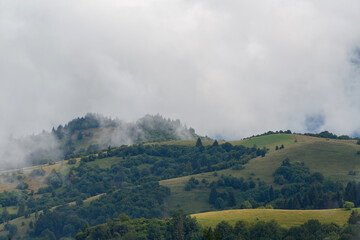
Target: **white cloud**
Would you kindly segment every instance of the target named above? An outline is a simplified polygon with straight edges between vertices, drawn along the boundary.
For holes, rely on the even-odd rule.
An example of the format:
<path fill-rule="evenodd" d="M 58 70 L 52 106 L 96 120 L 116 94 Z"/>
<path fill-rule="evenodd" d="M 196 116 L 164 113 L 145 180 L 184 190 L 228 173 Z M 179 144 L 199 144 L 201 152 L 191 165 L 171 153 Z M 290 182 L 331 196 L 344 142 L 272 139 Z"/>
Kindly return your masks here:
<path fill-rule="evenodd" d="M 355 0 L 336 1 L 284 0 L 226 1 L 146 0 L 117 1 L 113 0 L 52 1 L 36 0 L 25 1 L 2 0 L 0 4 L 0 88 L 1 132 L 3 139 L 10 134 L 17 136 L 41 131 L 89 112 L 96 112 L 126 120 L 134 120 L 148 113 L 153 114 L 160 113 L 168 117 L 179 118 L 205 135 L 221 135 L 227 138 L 238 138 L 270 130 L 287 129 L 306 131 L 306 117 L 321 114 L 324 118 L 324 124 L 321 128 L 340 134 L 351 134 L 359 129 L 359 71 L 350 61 L 360 42 L 360 2 Z"/>

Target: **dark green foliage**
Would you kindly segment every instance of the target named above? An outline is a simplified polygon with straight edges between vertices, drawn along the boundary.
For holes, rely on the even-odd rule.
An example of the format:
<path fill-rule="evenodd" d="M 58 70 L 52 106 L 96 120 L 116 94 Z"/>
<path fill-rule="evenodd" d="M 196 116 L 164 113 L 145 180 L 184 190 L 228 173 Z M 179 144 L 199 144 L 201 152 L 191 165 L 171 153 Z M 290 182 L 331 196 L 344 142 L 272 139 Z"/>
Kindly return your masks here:
<path fill-rule="evenodd" d="M 211 204 L 215 204 L 216 201 L 218 197 L 218 193 L 215 187 L 214 186 L 211 190 L 209 198 L 209 203 Z"/>
<path fill-rule="evenodd" d="M 198 240 L 202 239 L 202 232 L 200 227 L 195 219 L 185 215 L 183 212 L 177 211 L 173 213 L 171 218 L 167 220 L 149 219 L 143 219 L 145 218 L 131 220 L 128 218 L 123 219 L 117 218 L 106 224 L 93 227 L 87 227 L 81 230 L 76 236 L 76 240 L 91 239 L 105 240 L 110 239 L 131 239 L 137 239 L 160 240 L 164 239 L 175 240 Z"/>
<path fill-rule="evenodd" d="M 77 136 L 77 140 L 79 141 L 83 139 L 83 135 L 82 132 L 79 132 Z"/>
<path fill-rule="evenodd" d="M 16 225 L 7 223 L 6 225 L 5 223 L 4 229 L 8 231 L 9 231 L 8 237 L 11 238 L 15 235 L 18 230 L 17 226 Z"/>
<path fill-rule="evenodd" d="M 215 140 L 213 144 L 211 145 L 215 147 L 219 146 L 219 144 L 217 140 Z"/>
<path fill-rule="evenodd" d="M 17 189 L 23 190 L 28 189 L 29 185 L 26 183 L 22 181 L 20 181 L 20 183 L 16 186 L 16 190 Z"/>
<path fill-rule="evenodd" d="M 227 205 L 228 207 L 232 207 L 236 205 L 236 200 L 235 196 L 234 191 L 230 190 L 232 191 L 229 191 L 227 199 Z"/>
<path fill-rule="evenodd" d="M 275 171 L 273 175 L 275 180 L 275 183 L 282 185 L 286 183 L 298 183 L 307 182 L 311 183 L 316 181 L 318 182 L 322 182 L 324 178 L 320 173 L 315 173 L 311 175 L 309 169 L 303 165 L 305 164 L 304 163 L 295 162 L 297 163 L 290 163 L 289 159 L 285 159 L 280 167 Z"/>
<path fill-rule="evenodd" d="M 317 134 L 307 133 L 303 135 L 306 135 L 315 137 L 324 138 L 336 139 L 338 138 L 337 135 L 334 134 L 327 131 L 323 131 L 323 132 Z"/>
<path fill-rule="evenodd" d="M 68 159 L 68 164 L 71 165 L 72 165 L 76 164 L 77 160 L 75 159 L 70 159 L 69 161 Z"/>
<path fill-rule="evenodd" d="M 353 210 L 350 217 L 348 221 L 348 223 L 353 224 L 355 224 L 360 221 L 360 212 L 357 210 Z"/>
<path fill-rule="evenodd" d="M 168 189 L 159 185 L 155 181 L 139 187 L 124 189 L 105 195 L 99 199 L 93 201 L 86 205 L 82 204 L 78 204 L 78 200 L 76 206 L 65 206 L 59 207 L 54 210 L 40 215 L 38 220 L 36 223 L 34 233 L 36 236 L 46 229 L 51 230 L 58 237 L 62 237 L 69 233 L 69 228 L 64 228 L 68 224 L 73 225 L 76 231 L 86 222 L 90 223 L 90 225 L 94 225 L 104 223 L 108 218 L 112 218 L 119 215 L 123 212 L 134 218 L 143 217 L 161 217 L 164 200 L 170 193 Z"/>
<path fill-rule="evenodd" d="M 31 171 L 30 176 L 36 177 L 37 176 L 44 176 L 46 172 L 44 169 L 40 168 L 39 169 L 35 169 Z"/>
<path fill-rule="evenodd" d="M 189 191 L 192 189 L 196 188 L 197 185 L 199 185 L 199 181 L 193 177 L 191 177 L 187 183 L 184 188 L 184 190 Z"/>
<path fill-rule="evenodd" d="M 224 198 L 218 197 L 215 202 L 215 208 L 218 209 L 224 209 L 226 205 L 225 201 L 222 199 Z"/>
<path fill-rule="evenodd" d="M 358 141 L 357 139 L 357 144 L 360 145 L 360 138 Z"/>
<path fill-rule="evenodd" d="M 233 227 L 225 221 L 220 222 L 213 231 L 211 228 L 203 230 L 203 239 L 218 240 L 232 239 L 235 240 L 239 239 L 248 240 L 314 240 L 337 239 L 357 239 L 356 237 L 359 232 L 359 228 L 351 224 L 341 229 L 337 224 L 322 224 L 316 220 L 309 220 L 309 221 L 297 227 L 293 227 L 287 230 L 279 226 L 279 224 L 274 221 L 266 222 L 260 221 L 250 224 L 239 220 Z"/>
<path fill-rule="evenodd" d="M 227 222 L 225 221 L 223 221 L 219 223 L 214 230 L 214 236 L 218 239 L 236 239 L 236 235 L 234 234 L 234 230 L 232 226 Z"/>
<path fill-rule="evenodd" d="M 57 188 L 59 188 L 62 184 L 63 183 L 61 175 L 57 172 L 56 171 L 54 168 L 46 179 L 48 185 L 51 186 L 56 189 Z"/>

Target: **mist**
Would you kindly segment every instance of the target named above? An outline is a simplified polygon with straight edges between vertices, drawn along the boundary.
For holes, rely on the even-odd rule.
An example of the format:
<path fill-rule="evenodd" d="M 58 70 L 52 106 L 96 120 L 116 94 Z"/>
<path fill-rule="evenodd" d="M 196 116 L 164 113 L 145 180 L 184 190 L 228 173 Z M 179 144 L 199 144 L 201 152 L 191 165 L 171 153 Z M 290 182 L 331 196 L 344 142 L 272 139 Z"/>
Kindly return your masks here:
<path fill-rule="evenodd" d="M 147 114 L 159 114 L 174 119 L 179 119 L 202 135 L 227 139 L 237 139 L 271 130 L 290 129 L 296 132 L 318 131 L 327 130 L 337 134 L 355 135 L 360 133 L 359 119 L 360 115 L 360 53 L 360 2 L 355 0 L 335 1 L 283 1 L 277 0 L 231 1 L 146 0 L 117 1 L 111 0 L 50 1 L 38 0 L 25 1 L 1 0 L 0 5 L 0 111 L 0 148 L 2 152 L 9 148 L 12 138 L 16 139 L 50 129 L 89 112 L 94 112 L 128 121 L 134 121 Z"/>

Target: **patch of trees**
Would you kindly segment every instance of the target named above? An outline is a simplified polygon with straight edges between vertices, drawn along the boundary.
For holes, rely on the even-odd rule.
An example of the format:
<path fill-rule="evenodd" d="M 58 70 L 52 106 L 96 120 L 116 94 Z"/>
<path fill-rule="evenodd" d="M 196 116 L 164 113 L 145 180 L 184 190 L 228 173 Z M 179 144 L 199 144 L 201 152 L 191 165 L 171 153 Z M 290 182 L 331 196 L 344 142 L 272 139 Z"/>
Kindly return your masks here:
<path fill-rule="evenodd" d="M 103 223 L 110 218 L 110 219 L 120 215 L 121 213 L 125 213 L 133 218 L 145 217 L 150 218 L 159 218 L 163 216 L 163 206 L 164 200 L 170 193 L 169 189 L 161 186 L 158 183 L 154 182 L 139 187 L 124 189 L 104 195 L 100 199 L 91 201 L 89 204 L 80 204 L 76 206 L 63 205 L 52 211 L 46 211 L 40 215 L 35 225 L 33 236 L 39 236 L 46 230 L 50 231 L 58 238 L 70 236 L 74 236 L 85 224 L 95 225 Z"/>
<path fill-rule="evenodd" d="M 281 209 L 321 209 L 338 208 L 343 207 L 344 201 L 354 202 L 357 207 L 360 202 L 360 185 L 358 186 L 354 183 L 350 183 L 345 191 L 341 183 L 323 179 L 325 178 L 319 173 L 310 173 L 309 169 L 302 163 L 292 163 L 286 158 L 280 167 L 275 171 L 274 175 L 277 182 L 280 176 L 282 181 L 277 183 L 283 183 L 282 188 L 274 190 L 272 186 L 267 185 L 259 180 L 256 183 L 251 177 L 247 181 L 242 178 L 237 178 L 230 176 L 221 176 L 217 181 L 211 182 L 208 186 L 211 190 L 209 196 L 209 203 L 214 205 L 216 209 L 237 208 L 253 208 L 271 206 Z"/>
<path fill-rule="evenodd" d="M 352 139 L 352 138 L 346 135 L 337 136 L 336 134 L 331 133 L 327 131 L 322 131 L 324 132 L 316 133 L 305 133 L 304 135 L 315 137 L 323 138 L 336 139 L 348 140 Z"/>
<path fill-rule="evenodd" d="M 277 169 L 276 170 L 273 175 L 274 177 L 274 182 L 280 185 L 291 183 L 301 183 L 305 182 L 308 183 L 319 182 L 321 183 L 324 179 L 324 178 L 321 173 L 315 172 L 317 173 L 310 174 L 310 170 L 306 167 L 305 166 L 303 162 L 299 162 L 291 163 L 289 159 L 288 158 L 283 161 L 281 166 Z"/>
<path fill-rule="evenodd" d="M 255 137 L 270 135 L 279 134 L 292 134 L 291 130 L 279 130 L 275 131 L 270 131 L 260 134 L 251 136 L 250 138 Z"/>
<path fill-rule="evenodd" d="M 75 237 L 76 240 L 94 239 L 102 240 L 109 239 L 127 239 L 150 240 L 166 239 L 171 240 L 199 240 L 203 239 L 203 233 L 201 228 L 196 219 L 186 215 L 180 211 L 175 211 L 170 218 L 166 220 L 152 219 L 136 219 L 132 220 L 127 216 L 123 214 L 106 224 L 93 227 L 85 227 Z"/>
<path fill-rule="evenodd" d="M 192 189 L 196 188 L 197 185 L 199 185 L 199 181 L 193 177 L 192 176 L 186 184 L 184 188 L 185 191 L 190 191 Z"/>
<path fill-rule="evenodd" d="M 43 176 L 47 173 L 46 172 L 44 169 L 40 168 L 39 169 L 35 169 L 31 171 L 30 176 L 34 177 L 39 176 Z"/>
<path fill-rule="evenodd" d="M 76 234 L 75 240 L 96 239 L 102 240 L 109 239 L 133 239 L 146 240 L 163 239 L 176 240 L 180 239 L 187 240 L 235 240 L 239 239 L 250 240 L 263 240 L 267 239 L 282 240 L 305 240 L 314 239 L 318 240 L 339 239 L 344 240 L 349 239 L 356 239 L 356 236 L 360 233 L 359 228 L 356 224 L 360 219 L 358 212 L 354 211 L 347 223 L 343 228 L 333 223 L 327 224 L 321 223 L 317 220 L 310 220 L 299 226 L 292 227 L 288 229 L 283 228 L 275 221 L 266 222 L 262 221 L 258 221 L 251 223 L 244 221 L 237 221 L 234 226 L 225 221 L 219 223 L 213 228 L 201 228 L 195 219 L 188 216 L 180 212 L 175 212 L 171 218 L 165 220 L 151 219 L 131 219 L 127 216 L 123 214 L 105 224 L 89 227 L 87 225 Z"/>

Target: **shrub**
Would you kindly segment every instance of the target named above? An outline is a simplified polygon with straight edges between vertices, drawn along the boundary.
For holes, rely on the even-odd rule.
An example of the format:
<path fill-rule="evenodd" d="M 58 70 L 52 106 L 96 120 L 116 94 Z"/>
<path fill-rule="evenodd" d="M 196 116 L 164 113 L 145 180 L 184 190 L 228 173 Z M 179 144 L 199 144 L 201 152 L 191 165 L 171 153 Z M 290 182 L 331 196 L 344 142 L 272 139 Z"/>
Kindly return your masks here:
<path fill-rule="evenodd" d="M 44 176 L 46 172 L 44 169 L 40 168 L 41 169 L 34 169 L 30 174 L 30 176 L 34 177 L 37 176 Z"/>
<path fill-rule="evenodd" d="M 350 210 L 355 207 L 355 204 L 353 202 L 345 201 L 344 205 L 343 206 L 346 210 Z"/>

